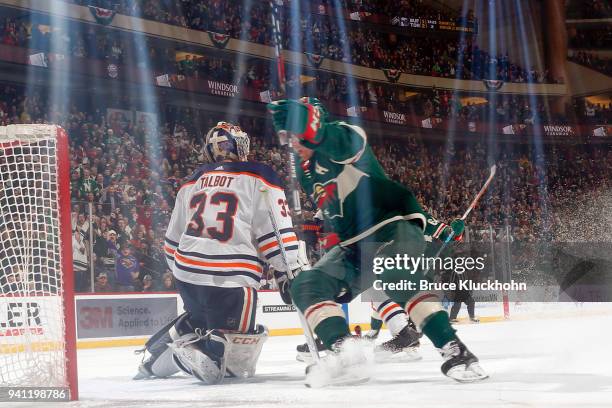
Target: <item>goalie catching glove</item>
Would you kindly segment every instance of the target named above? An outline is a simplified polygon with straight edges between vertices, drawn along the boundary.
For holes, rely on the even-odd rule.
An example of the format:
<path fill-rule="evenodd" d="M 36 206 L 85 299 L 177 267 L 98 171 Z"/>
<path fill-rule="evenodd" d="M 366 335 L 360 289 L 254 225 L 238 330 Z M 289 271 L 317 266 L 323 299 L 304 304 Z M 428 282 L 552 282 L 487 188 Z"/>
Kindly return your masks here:
<path fill-rule="evenodd" d="M 298 265 L 294 265 L 290 271 L 274 271 L 273 275 L 278 287 L 280 295 L 284 303 L 288 305 L 292 305 L 292 299 L 290 293 L 291 282 L 298 274 L 305 270 L 310 269 L 310 264 L 308 260 L 306 249 L 306 245 L 304 241 L 298 241 L 298 253 L 297 257 Z"/>
<path fill-rule="evenodd" d="M 277 132 L 285 130 L 297 137 L 306 147 L 311 147 L 319 143 L 317 136 L 318 132 L 324 125 L 328 115 L 327 111 L 317 98 L 307 97 L 303 97 L 298 100 L 285 99 L 273 102 L 267 105 L 268 109 L 271 114 L 274 126 Z"/>

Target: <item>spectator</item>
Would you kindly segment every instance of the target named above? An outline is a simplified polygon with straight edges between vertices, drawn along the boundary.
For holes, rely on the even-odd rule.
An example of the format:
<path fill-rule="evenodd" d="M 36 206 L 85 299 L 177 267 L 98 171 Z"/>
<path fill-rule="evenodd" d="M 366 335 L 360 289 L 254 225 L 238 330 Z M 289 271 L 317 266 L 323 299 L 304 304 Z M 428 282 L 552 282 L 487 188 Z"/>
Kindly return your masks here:
<path fill-rule="evenodd" d="M 139 291 L 142 289 L 142 285 L 139 279 L 140 269 L 139 263 L 135 257 L 131 253 L 130 246 L 124 245 L 117 256 L 115 264 L 115 280 L 118 291 L 130 292 Z"/>
<path fill-rule="evenodd" d="M 102 269 L 102 270 L 108 274 L 112 273 L 113 278 L 114 277 L 115 267 L 115 262 L 117 255 L 118 244 L 116 238 L 116 233 L 114 230 L 110 230 L 105 233 L 96 237 L 94 245 L 94 252 L 99 265 Z"/>
<path fill-rule="evenodd" d="M 96 195 L 98 194 L 98 186 L 95 178 L 91 176 L 89 169 L 85 168 L 82 172 L 82 175 L 79 180 L 78 185 L 78 198 L 82 200 L 86 200 L 89 193 Z"/>
<path fill-rule="evenodd" d="M 612 60 L 603 57 L 599 57 L 597 54 L 584 52 L 582 51 L 569 56 L 570 60 L 593 69 L 602 73 L 609 76 L 612 76 Z"/>
<path fill-rule="evenodd" d="M 113 212 L 118 209 L 121 203 L 122 194 L 116 190 L 116 184 L 110 184 L 106 189 L 102 191 L 100 202 L 104 211 L 107 215 Z"/>
<path fill-rule="evenodd" d="M 470 35 L 450 37 L 438 36 L 416 37 L 404 34 L 389 34 L 374 25 L 354 28 L 341 35 L 334 16 L 318 13 L 318 8 L 308 2 L 298 5 L 302 10 L 298 21 L 289 13 L 281 18 L 282 37 L 286 48 L 299 47 L 296 51 L 312 52 L 336 60 L 376 68 L 396 68 L 409 73 L 447 77 L 459 76 L 464 79 L 502 79 L 509 82 L 552 82 L 546 70 L 539 71 L 521 68 L 518 64 L 510 62 L 507 54 L 490 55 L 473 43 Z M 153 5 L 149 0 L 133 0 L 151 13 L 140 14 L 141 7 L 130 7 L 117 4 L 115 9 L 141 17 L 194 29 L 226 33 L 235 38 L 271 46 L 270 8 L 267 2 L 250 4 L 250 14 L 245 22 L 244 4 L 225 0 L 215 2 L 211 8 L 193 0 L 182 0 L 180 5 L 170 2 Z M 188 53 L 179 63 L 165 50 L 149 45 L 150 62 L 159 65 L 165 73 L 178 74 L 197 77 L 208 76 L 218 81 L 232 82 L 236 71 L 234 62 L 216 58 L 202 58 Z M 357 9 L 366 9 L 380 15 L 378 21 L 392 22 L 393 17 L 409 15 L 424 19 L 447 19 L 472 28 L 476 25 L 472 9 L 463 14 L 451 15 L 424 2 L 382 2 L 378 0 L 363 2 L 359 5 L 343 4 L 345 14 Z M 109 32 L 89 32 L 85 34 L 105 52 L 89 51 L 90 57 L 108 58 L 119 63 L 122 59 L 124 46 Z M 245 79 L 254 89 L 259 90 L 261 77 L 249 68 Z M 15 22 L 8 26 L 7 41 L 13 42 L 11 35 Z M 74 40 L 73 52 L 80 50 L 78 40 Z M 299 41 L 294 40 L 296 27 L 300 30 Z M 207 12 L 193 12 L 205 8 Z M 352 55 L 345 55 L 347 47 Z"/>
<path fill-rule="evenodd" d="M 167 272 L 163 274 L 162 279 L 162 286 L 161 290 L 164 291 L 174 291 L 176 290 L 175 285 L 173 274 L 171 272 Z"/>
<path fill-rule="evenodd" d="M 147 274 L 143 277 L 142 284 L 142 292 L 152 292 L 154 291 L 153 280 L 152 276 Z"/>
<path fill-rule="evenodd" d="M 96 281 L 94 285 L 94 292 L 97 293 L 102 293 L 113 292 L 114 290 L 108 279 L 108 278 L 107 274 L 103 272 L 104 273 L 101 273 L 97 276 Z"/>
<path fill-rule="evenodd" d="M 75 290 L 78 292 L 84 292 L 88 290 L 90 281 L 88 272 L 89 264 L 87 250 L 82 234 L 78 229 L 73 232 L 72 248 L 73 260 L 73 266 L 75 278 Z"/>
<path fill-rule="evenodd" d="M 83 239 L 87 241 L 89 238 L 89 231 L 91 227 L 91 225 L 88 218 L 86 214 L 82 213 L 78 215 L 76 224 L 75 229 L 79 231 L 82 235 Z"/>
<path fill-rule="evenodd" d="M 117 240 L 120 245 L 126 244 L 132 240 L 132 231 L 121 213 L 118 213 L 117 216 Z"/>

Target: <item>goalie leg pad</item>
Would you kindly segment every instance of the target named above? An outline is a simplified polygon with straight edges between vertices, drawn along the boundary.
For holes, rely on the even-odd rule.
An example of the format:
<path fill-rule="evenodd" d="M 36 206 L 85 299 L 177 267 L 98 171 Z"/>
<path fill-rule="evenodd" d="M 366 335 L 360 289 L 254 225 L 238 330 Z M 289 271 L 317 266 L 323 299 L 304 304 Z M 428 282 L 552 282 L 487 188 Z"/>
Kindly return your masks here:
<path fill-rule="evenodd" d="M 169 377 L 175 374 L 180 371 L 174 362 L 172 357 L 173 353 L 171 348 L 167 347 L 165 351 L 160 354 L 157 358 L 151 360 L 145 367 L 148 365 L 151 374 L 156 377 L 160 378 L 164 378 Z"/>
<path fill-rule="evenodd" d="M 212 385 L 221 382 L 225 375 L 226 369 L 225 356 L 227 348 L 227 341 L 224 335 L 220 332 L 216 330 L 209 331 L 204 335 L 199 328 L 192 333 L 188 333 L 173 342 L 170 346 L 172 348 L 174 360 L 178 367 L 183 371 L 194 376 L 206 384 Z"/>
<path fill-rule="evenodd" d="M 157 332 L 151 336 L 145 344 L 144 352 L 148 354 L 143 360 L 138 369 L 138 373 L 133 379 L 142 379 L 150 377 L 158 377 L 163 378 L 168 377 L 180 371 L 174 362 L 172 356 L 172 351 L 168 345 L 180 337 L 179 331 L 190 331 L 188 320 L 188 313 L 185 312 L 168 323 Z"/>
<path fill-rule="evenodd" d="M 269 335 L 268 329 L 262 325 L 257 325 L 255 333 L 225 333 L 229 349 L 226 355 L 226 374 L 230 376 L 241 378 L 248 378 L 254 376 L 256 368 L 256 364 L 260 355 L 263 345 L 267 340 Z"/>

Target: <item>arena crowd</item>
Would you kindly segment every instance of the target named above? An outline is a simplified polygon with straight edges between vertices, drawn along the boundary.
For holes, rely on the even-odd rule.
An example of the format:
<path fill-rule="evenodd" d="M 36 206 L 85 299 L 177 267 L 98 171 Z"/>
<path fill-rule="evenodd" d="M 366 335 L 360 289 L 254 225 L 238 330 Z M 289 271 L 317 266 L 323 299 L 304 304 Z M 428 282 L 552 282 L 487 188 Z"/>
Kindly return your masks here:
<path fill-rule="evenodd" d="M 202 135 L 218 121 L 229 119 L 219 114 L 184 108 L 166 107 L 163 121 L 157 125 L 145 120 L 136 123 L 116 121 L 108 117 L 100 107 L 92 111 L 82 110 L 75 106 L 51 106 L 42 93 L 25 94 L 25 90 L 4 84 L 0 88 L 0 124 L 27 123 L 58 123 L 70 134 L 71 158 L 72 222 L 78 291 L 90 291 L 89 261 L 95 264 L 95 291 L 132 291 L 173 290 L 174 282 L 167 269 L 162 248 L 165 230 L 179 186 L 204 159 L 201 153 Z M 400 141 L 387 141 L 383 144 L 373 143 L 373 149 L 389 176 L 413 189 L 422 205 L 441 220 L 449 220 L 459 215 L 478 188 L 487 171 L 487 157 L 494 157 L 500 165 L 500 172 L 491 190 L 487 205 L 479 208 L 472 214 L 468 225 L 475 231 L 492 226 L 495 230 L 510 226 L 514 240 L 526 241 L 562 239 L 554 235 L 559 222 L 555 211 L 566 207 L 567 202 L 588 192 L 610 187 L 612 168 L 612 152 L 588 145 L 545 145 L 543 151 L 537 155 L 527 146 L 511 145 L 488 148 L 481 144 L 459 144 L 452 146 L 424 141 L 421 137 L 410 136 Z M 251 135 L 251 159 L 268 163 L 288 182 L 285 151 L 275 144 L 272 129 L 264 119 L 241 117 L 237 123 Z M 298 229 L 314 216 L 314 207 L 307 197 L 302 195 L 306 221 L 295 219 Z"/>

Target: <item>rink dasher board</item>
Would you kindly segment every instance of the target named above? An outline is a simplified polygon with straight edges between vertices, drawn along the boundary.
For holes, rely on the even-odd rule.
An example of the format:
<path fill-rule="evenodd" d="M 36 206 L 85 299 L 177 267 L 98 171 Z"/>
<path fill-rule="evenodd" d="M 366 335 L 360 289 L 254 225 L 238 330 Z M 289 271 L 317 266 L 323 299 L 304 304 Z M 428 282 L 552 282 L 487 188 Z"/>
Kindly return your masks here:
<path fill-rule="evenodd" d="M 38 296 L 12 296 L 0 297 L 0 354 L 9 354 L 26 350 L 39 351 L 49 351 L 62 349 L 63 329 L 61 321 L 50 319 L 51 316 L 55 317 L 60 312 L 62 305 L 62 297 L 55 295 L 40 295 Z"/>
<path fill-rule="evenodd" d="M 257 315 L 257 323 L 265 325 L 269 330 L 271 336 L 281 336 L 302 334 L 298 317 L 292 307 L 284 304 L 277 291 L 262 290 L 258 292 Z M 176 299 L 176 314 L 183 312 L 183 303 L 177 293 L 150 293 L 146 294 L 138 293 L 109 293 L 107 294 L 90 294 L 76 295 L 76 302 L 91 301 L 91 308 L 100 307 L 95 303 L 101 300 L 111 300 L 122 306 L 124 301 L 137 299 L 141 301 L 143 306 L 150 302 L 168 298 Z M 149 336 L 137 335 L 105 336 L 85 338 L 77 330 L 78 338 L 78 348 L 116 347 L 123 346 L 134 346 L 143 344 Z M 370 302 L 364 302 L 358 297 L 345 308 L 352 330 L 357 325 L 361 326 L 362 330 L 368 330 L 370 326 L 371 306 Z M 503 313 L 502 306 L 497 303 L 484 304 L 477 304 L 477 311 L 484 321 L 497 321 L 502 319 Z M 109 317 L 105 314 L 103 309 L 97 311 L 101 324 L 109 321 Z M 83 322 L 84 317 L 82 308 L 76 308 L 77 321 Z"/>
<path fill-rule="evenodd" d="M 82 329 L 84 321 L 88 321 L 89 325 L 105 326 L 110 329 L 115 329 L 115 327 L 107 327 L 117 318 L 113 315 L 117 308 L 124 307 L 127 301 L 140 301 L 140 307 L 145 307 L 149 304 L 165 299 L 173 299 L 176 305 L 172 311 L 174 316 L 183 312 L 183 303 L 178 293 L 106 293 L 104 294 L 76 294 L 75 299 L 76 307 L 78 348 L 89 348 L 142 345 L 146 340 L 156 329 L 146 334 L 131 334 L 90 337 L 83 336 L 83 330 L 78 330 L 79 325 Z M 259 291 L 257 306 L 257 323 L 266 325 L 273 336 L 282 335 L 293 335 L 302 333 L 297 315 L 291 306 L 285 305 L 277 291 Z M 115 303 L 112 312 L 108 310 L 108 306 L 103 306 L 99 303 L 104 301 L 106 305 Z"/>

